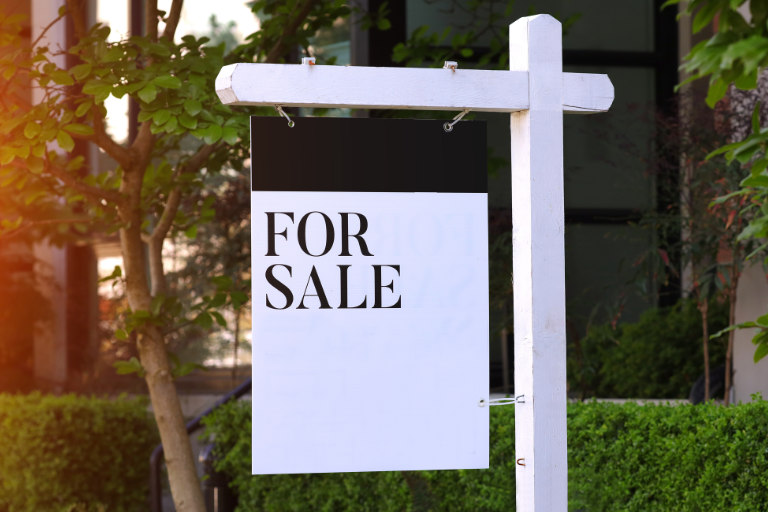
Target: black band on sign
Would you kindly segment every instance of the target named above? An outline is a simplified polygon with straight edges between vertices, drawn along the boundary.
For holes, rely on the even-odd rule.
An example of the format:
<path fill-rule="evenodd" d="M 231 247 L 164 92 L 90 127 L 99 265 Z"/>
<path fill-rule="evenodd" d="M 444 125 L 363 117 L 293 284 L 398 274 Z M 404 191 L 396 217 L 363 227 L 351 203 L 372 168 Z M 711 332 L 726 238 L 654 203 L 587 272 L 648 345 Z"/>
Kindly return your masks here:
<path fill-rule="evenodd" d="M 328 118 L 295 118 L 295 126 L 291 129 L 281 117 L 251 117 L 252 191 L 295 191 L 483 193 L 487 192 L 486 143 L 486 122 L 460 121 L 451 133 L 445 133 L 442 120 Z"/>

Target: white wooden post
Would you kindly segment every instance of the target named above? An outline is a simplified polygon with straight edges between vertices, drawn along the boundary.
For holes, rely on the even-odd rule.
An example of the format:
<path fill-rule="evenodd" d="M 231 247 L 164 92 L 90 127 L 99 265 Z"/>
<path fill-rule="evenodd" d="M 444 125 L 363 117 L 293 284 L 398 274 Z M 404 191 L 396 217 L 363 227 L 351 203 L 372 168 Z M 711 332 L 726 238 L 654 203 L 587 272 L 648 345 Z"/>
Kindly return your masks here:
<path fill-rule="evenodd" d="M 510 26 L 510 70 L 528 71 L 529 109 L 511 114 L 511 140 L 514 303 L 515 394 L 524 396 L 524 402 L 515 404 L 516 488 L 517 509 L 523 511 L 567 511 L 566 379 L 563 153 L 562 63 L 561 24 L 552 17 L 541 15 L 518 20 Z"/>
<path fill-rule="evenodd" d="M 608 111 L 615 94 L 607 75 L 562 73 L 561 23 L 546 14 L 521 19 L 510 25 L 510 71 L 354 67 L 271 64 L 234 64 L 223 67 L 216 80 L 216 90 L 223 103 L 237 105 L 375 108 L 502 112 L 511 113 L 514 300 L 515 330 L 515 394 L 524 396 L 515 406 L 517 509 L 524 512 L 567 511 L 566 379 L 563 169 L 563 113 L 592 113 Z"/>

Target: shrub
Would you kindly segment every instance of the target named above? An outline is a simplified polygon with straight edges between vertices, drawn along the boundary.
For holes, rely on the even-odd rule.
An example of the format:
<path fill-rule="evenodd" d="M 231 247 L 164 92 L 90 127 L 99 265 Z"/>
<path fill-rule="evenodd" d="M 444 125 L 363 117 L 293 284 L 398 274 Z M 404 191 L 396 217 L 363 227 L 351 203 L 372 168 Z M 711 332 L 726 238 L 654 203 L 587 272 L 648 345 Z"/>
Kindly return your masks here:
<path fill-rule="evenodd" d="M 733 511 L 768 511 L 768 402 L 760 401 L 726 408 L 712 404 L 673 407 L 629 404 L 621 406 L 603 403 L 590 403 L 571 408 L 569 415 L 569 509 L 621 511 L 671 510 L 688 511 L 726 510 Z"/>
<path fill-rule="evenodd" d="M 112 400 L 81 397 L 72 395 L 58 397 L 35 394 L 28 395 L 0 395 L 0 511 L 137 511 L 147 509 L 149 456 L 158 439 L 154 425 L 147 413 L 145 400 Z"/>
<path fill-rule="evenodd" d="M 703 372 L 701 317 L 694 300 L 683 300 L 669 308 L 654 308 L 646 311 L 636 323 L 621 324 L 614 329 L 610 324 L 594 326 L 580 342 L 581 358 L 569 357 L 568 371 L 569 389 L 583 398 L 589 396 L 619 398 L 688 398 L 692 385 Z M 727 305 L 714 302 L 709 306 L 709 332 L 714 333 L 728 325 Z M 713 370 L 725 360 L 725 345 L 719 341 L 712 341 L 710 345 L 710 366 Z M 572 356 L 575 347 L 570 347 Z"/>
<path fill-rule="evenodd" d="M 692 511 L 711 510 L 768 511 L 768 402 L 760 401 L 726 408 L 712 404 L 674 406 L 599 403 L 595 402 L 570 404 L 568 409 L 569 453 L 569 510 L 630 511 L 663 510 Z M 514 407 L 495 407 L 491 410 L 490 469 L 482 470 L 250 476 L 250 403 L 238 402 L 226 406 L 207 419 L 208 433 L 216 438 L 218 458 L 217 469 L 229 475 L 240 500 L 238 511 L 361 510 L 409 511 L 507 511 L 515 509 Z"/>

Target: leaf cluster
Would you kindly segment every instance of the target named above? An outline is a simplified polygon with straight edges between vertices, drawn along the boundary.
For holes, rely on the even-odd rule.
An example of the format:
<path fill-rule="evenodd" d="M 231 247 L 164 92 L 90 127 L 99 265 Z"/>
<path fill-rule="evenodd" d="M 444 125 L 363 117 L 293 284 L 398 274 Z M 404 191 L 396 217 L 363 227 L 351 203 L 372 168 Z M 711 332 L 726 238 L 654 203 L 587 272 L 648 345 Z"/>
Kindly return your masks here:
<path fill-rule="evenodd" d="M 717 20 L 717 30 L 714 36 L 697 44 L 686 57 L 681 69 L 692 74 L 683 84 L 704 77 L 710 77 L 709 93 L 706 100 L 710 108 L 723 98 L 731 84 L 745 90 L 754 88 L 757 84 L 758 73 L 768 62 L 768 2 L 764 0 L 690 0 L 686 6 L 686 12 L 693 15 L 692 28 L 694 34 L 713 24 Z M 744 4 L 748 4 L 750 17 L 748 22 L 739 10 Z M 683 0 L 668 0 L 663 7 L 679 4 Z"/>
<path fill-rule="evenodd" d="M 695 0 L 687 3 L 686 11 L 693 16 L 693 32 L 698 32 L 717 21 L 715 35 L 696 45 L 686 57 L 682 68 L 691 74 L 690 80 L 709 77 L 707 104 L 712 107 L 725 96 L 731 85 L 744 90 L 756 88 L 761 71 L 768 65 L 768 0 Z M 760 106 L 756 103 L 752 115 L 752 131 L 746 138 L 721 147 L 710 154 L 709 159 L 723 155 L 728 162 L 737 162 L 749 170 L 737 189 L 715 200 L 712 205 L 721 205 L 729 201 L 738 200 L 741 207 L 737 215 L 743 228 L 738 239 L 760 242 L 758 247 L 749 253 L 747 259 L 762 253 L 768 248 L 768 157 L 765 152 L 768 145 L 768 129 L 761 127 Z M 768 338 L 759 335 L 753 341 L 758 345 L 756 353 L 763 357 L 768 354 Z M 748 4 L 750 19 L 746 20 L 739 10 Z M 669 0 L 664 6 L 678 4 L 682 0 Z"/>

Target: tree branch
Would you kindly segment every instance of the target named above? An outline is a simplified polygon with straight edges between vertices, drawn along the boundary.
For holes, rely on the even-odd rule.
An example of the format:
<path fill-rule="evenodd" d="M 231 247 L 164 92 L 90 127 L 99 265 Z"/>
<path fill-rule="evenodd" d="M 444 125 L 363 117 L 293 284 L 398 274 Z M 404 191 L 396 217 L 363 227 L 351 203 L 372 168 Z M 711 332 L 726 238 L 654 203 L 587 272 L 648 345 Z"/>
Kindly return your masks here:
<path fill-rule="evenodd" d="M 152 42 L 156 42 L 158 34 L 158 23 L 157 0 L 145 0 L 145 28 L 146 34 Z"/>
<path fill-rule="evenodd" d="M 166 19 L 166 24 L 162 36 L 164 39 L 173 40 L 179 22 L 183 4 L 183 0 L 173 0 L 169 13 Z"/>
<path fill-rule="evenodd" d="M 155 296 L 166 291 L 166 284 L 162 258 L 162 249 L 164 240 L 172 225 L 181 201 L 181 187 L 177 183 L 170 193 L 160 218 L 152 233 L 146 240 L 148 247 L 149 264 L 152 287 L 151 294 Z M 197 172 L 214 151 L 221 145 L 219 144 L 204 145 L 188 160 L 175 169 L 173 177 L 174 182 L 182 174 L 190 172 Z"/>
<path fill-rule="evenodd" d="M 286 38 L 292 36 L 308 16 L 311 11 L 318 2 L 318 0 L 307 0 L 297 14 L 295 18 L 288 23 L 283 30 L 281 35 L 276 43 L 268 53 L 266 59 L 266 63 L 276 63 L 279 58 L 286 52 L 287 48 Z"/>
<path fill-rule="evenodd" d="M 169 196 L 162 214 L 155 228 L 150 236 L 150 240 L 164 240 L 171 226 L 177 212 L 181 198 L 181 187 L 177 184 L 172 190 Z M 199 171 L 213 152 L 220 147 L 220 143 L 215 144 L 203 145 L 198 150 L 191 158 L 179 166 L 174 172 L 173 181 L 181 175 L 186 173 Z"/>
<path fill-rule="evenodd" d="M 66 185 L 87 197 L 93 202 L 100 206 L 104 206 L 103 201 L 119 207 L 123 202 L 123 198 L 117 191 L 103 189 L 88 185 L 77 179 L 64 169 L 58 166 L 46 159 L 46 170 L 54 177 L 60 180 Z"/>
<path fill-rule="evenodd" d="M 93 222 L 93 219 L 86 217 L 80 217 L 79 218 L 47 219 L 30 221 L 4 233 L 0 232 L 0 239 L 6 239 L 14 237 L 27 230 L 39 226 L 69 224 L 89 224 Z"/>
<path fill-rule="evenodd" d="M 138 133 L 130 148 L 131 158 L 130 156 L 131 164 L 129 167 L 133 168 L 135 166 L 144 168 L 151 158 L 152 148 L 155 138 L 151 131 L 151 121 L 145 121 L 140 125 Z M 127 167 L 125 171 L 129 171 Z"/>
<path fill-rule="evenodd" d="M 94 116 L 93 126 L 94 130 L 94 135 L 90 136 L 90 140 L 102 149 L 120 165 L 125 170 L 130 164 L 131 159 L 129 150 L 117 143 L 106 133 L 105 118 L 100 108 L 95 105 L 92 109 Z"/>
<path fill-rule="evenodd" d="M 33 49 L 37 46 L 51 28 L 65 16 L 63 15 L 59 15 L 48 24 L 43 29 L 36 39 L 32 42 L 30 48 Z M 67 3 L 69 12 L 72 8 L 69 6 L 75 0 L 68 0 Z M 77 34 L 77 22 L 75 22 L 75 29 Z M 73 15 L 73 20 L 80 16 Z"/>

